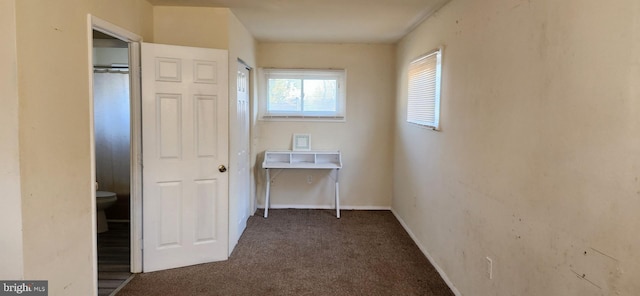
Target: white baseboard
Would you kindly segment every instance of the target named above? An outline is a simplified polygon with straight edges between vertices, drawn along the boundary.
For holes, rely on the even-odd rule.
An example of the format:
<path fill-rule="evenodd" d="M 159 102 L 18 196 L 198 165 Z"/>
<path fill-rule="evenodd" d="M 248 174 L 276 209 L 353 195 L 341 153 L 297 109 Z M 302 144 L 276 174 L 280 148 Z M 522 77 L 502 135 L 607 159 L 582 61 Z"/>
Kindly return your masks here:
<path fill-rule="evenodd" d="M 390 207 L 386 206 L 343 206 L 341 205 L 340 209 L 343 210 L 385 210 L 390 211 L 391 209 Z"/>
<path fill-rule="evenodd" d="M 335 209 L 335 206 L 323 205 L 304 205 L 282 204 L 272 205 L 269 209 Z M 387 206 L 358 206 L 340 205 L 340 210 L 391 210 L 391 208 Z M 264 206 L 261 206 L 260 209 L 264 209 Z"/>
<path fill-rule="evenodd" d="M 446 274 L 439 266 L 432 257 L 427 250 L 417 239 L 417 238 L 409 228 L 408 226 L 398 214 L 391 208 L 391 211 L 419 248 L 424 254 L 430 262 L 435 268 L 448 286 L 456 296 L 463 296 L 457 289 L 451 281 Z"/>

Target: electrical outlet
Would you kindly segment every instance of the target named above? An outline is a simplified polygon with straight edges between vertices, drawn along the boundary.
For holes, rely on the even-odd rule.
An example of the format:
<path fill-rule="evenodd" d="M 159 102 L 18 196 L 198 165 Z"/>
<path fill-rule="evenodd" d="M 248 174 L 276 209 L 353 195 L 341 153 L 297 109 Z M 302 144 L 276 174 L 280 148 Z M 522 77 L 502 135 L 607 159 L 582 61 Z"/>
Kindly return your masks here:
<path fill-rule="evenodd" d="M 487 275 L 489 279 L 493 279 L 492 269 L 493 265 L 492 259 L 490 257 L 486 257 L 487 265 Z"/>
<path fill-rule="evenodd" d="M 307 178 L 307 182 L 308 184 L 312 184 L 313 180 L 313 176 L 312 175 L 308 175 Z"/>

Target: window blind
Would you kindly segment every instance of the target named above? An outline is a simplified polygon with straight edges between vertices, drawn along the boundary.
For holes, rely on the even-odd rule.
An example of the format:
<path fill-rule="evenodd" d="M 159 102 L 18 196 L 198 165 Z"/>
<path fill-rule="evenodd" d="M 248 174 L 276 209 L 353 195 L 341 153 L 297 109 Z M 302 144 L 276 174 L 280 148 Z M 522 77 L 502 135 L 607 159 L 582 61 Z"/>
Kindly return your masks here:
<path fill-rule="evenodd" d="M 407 121 L 413 123 L 433 128 L 438 130 L 439 124 L 440 86 L 441 49 L 423 56 L 410 63 L 408 77 L 408 98 Z"/>

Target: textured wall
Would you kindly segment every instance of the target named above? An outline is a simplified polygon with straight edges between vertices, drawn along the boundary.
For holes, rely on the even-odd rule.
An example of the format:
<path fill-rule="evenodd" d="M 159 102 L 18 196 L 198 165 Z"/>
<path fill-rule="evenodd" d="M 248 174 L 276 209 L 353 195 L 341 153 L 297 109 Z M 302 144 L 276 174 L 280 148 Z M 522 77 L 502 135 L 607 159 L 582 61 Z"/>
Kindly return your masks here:
<path fill-rule="evenodd" d="M 49 295 L 93 295 L 96 291 L 94 255 L 95 233 L 95 214 L 92 210 L 91 194 L 93 190 L 90 133 L 90 70 L 89 57 L 92 51 L 89 47 L 90 29 L 87 18 L 90 13 L 148 39 L 152 26 L 152 6 L 145 1 L 118 0 L 114 1 L 97 0 L 87 1 L 62 0 L 53 2 L 28 0 L 16 2 L 18 69 L 20 157 L 24 242 L 24 278 L 49 280 Z"/>
<path fill-rule="evenodd" d="M 463 295 L 636 295 L 640 289 L 639 229 L 640 225 L 640 136 L 640 83 L 640 2 L 624 0 L 613 3 L 591 0 L 545 1 L 493 0 L 484 1 L 454 0 L 401 41 L 398 48 L 398 82 L 393 209 L 406 224 L 422 247 L 429 253 Z M 406 70 L 410 60 L 440 45 L 444 45 L 441 132 L 416 127 L 406 123 Z M 488 279 L 486 256 L 493 260 L 493 280 Z"/>
<path fill-rule="evenodd" d="M 0 1 L 0 37 L 3 41 L 0 45 L 0 107 L 0 150 L 0 194 L 2 201 L 2 213 L 0 217 L 0 232 L 3 236 L 0 240 L 0 263 L 0 279 L 23 279 L 23 256 L 22 207 L 20 185 L 18 116 L 19 107 L 17 81 L 16 23 L 15 16 L 15 0 L 6 1 Z"/>

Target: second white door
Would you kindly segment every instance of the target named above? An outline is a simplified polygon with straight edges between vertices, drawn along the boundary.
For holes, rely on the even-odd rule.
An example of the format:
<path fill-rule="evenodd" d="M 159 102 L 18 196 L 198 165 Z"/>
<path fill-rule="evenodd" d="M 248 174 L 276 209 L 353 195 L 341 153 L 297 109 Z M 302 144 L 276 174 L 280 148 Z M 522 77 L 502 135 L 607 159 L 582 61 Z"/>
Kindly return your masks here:
<path fill-rule="evenodd" d="M 230 141 L 230 161 L 233 165 L 230 177 L 230 252 L 232 251 L 246 227 L 251 205 L 250 198 L 250 158 L 249 151 L 250 147 L 249 88 L 249 68 L 243 63 L 238 60 L 237 65 L 236 81 L 237 91 L 236 101 L 230 103 L 236 108 L 230 108 L 230 128 L 231 132 Z"/>

